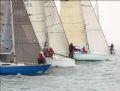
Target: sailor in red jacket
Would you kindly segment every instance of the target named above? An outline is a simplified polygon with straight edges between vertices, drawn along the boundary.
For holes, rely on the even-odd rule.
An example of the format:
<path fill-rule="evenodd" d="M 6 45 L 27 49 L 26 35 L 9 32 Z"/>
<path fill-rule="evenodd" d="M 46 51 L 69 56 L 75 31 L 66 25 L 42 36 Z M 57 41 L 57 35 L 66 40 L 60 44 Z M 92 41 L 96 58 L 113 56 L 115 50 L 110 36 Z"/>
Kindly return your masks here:
<path fill-rule="evenodd" d="M 83 53 L 87 53 L 87 51 L 85 47 L 83 45 L 82 52 Z"/>
<path fill-rule="evenodd" d="M 38 64 L 44 64 L 45 62 L 45 57 L 43 52 L 41 51 L 38 56 Z"/>
<path fill-rule="evenodd" d="M 51 48 L 48 48 L 48 53 L 49 57 L 52 57 L 53 58 L 54 51 L 53 48 L 49 47 Z"/>

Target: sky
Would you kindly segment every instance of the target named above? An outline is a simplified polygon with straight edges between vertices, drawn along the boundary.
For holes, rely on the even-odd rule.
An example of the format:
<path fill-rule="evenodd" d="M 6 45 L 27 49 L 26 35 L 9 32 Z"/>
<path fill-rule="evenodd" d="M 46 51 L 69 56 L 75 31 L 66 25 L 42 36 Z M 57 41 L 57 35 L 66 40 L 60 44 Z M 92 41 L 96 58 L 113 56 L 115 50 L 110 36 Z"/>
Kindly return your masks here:
<path fill-rule="evenodd" d="M 109 46 L 111 43 L 115 43 L 113 44 L 118 48 L 116 49 L 120 49 L 120 1 L 118 0 L 103 0 L 105 1 L 101 0 L 98 0 L 98 4 L 99 18 L 100 22 L 103 32 L 105 35 L 106 39 L 108 43 Z M 60 8 L 60 3 L 58 1 L 60 0 L 56 0 L 57 9 L 58 8 Z M 93 6 L 95 5 L 95 1 L 93 0 L 92 2 Z"/>

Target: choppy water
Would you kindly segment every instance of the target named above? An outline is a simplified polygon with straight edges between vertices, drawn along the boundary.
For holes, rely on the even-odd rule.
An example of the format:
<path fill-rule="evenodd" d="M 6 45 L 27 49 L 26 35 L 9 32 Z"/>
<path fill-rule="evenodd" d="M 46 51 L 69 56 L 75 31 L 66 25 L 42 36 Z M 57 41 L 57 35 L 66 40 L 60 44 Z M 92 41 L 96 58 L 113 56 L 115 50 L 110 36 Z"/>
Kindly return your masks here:
<path fill-rule="evenodd" d="M 48 72 L 50 73 L 42 75 L 36 76 L 24 76 L 20 75 L 14 76 L 1 76 L 1 89 L 0 91 L 120 91 L 120 57 L 114 57 L 112 61 L 108 61 L 92 62 L 76 62 L 77 66 L 73 68 L 53 68 Z"/>

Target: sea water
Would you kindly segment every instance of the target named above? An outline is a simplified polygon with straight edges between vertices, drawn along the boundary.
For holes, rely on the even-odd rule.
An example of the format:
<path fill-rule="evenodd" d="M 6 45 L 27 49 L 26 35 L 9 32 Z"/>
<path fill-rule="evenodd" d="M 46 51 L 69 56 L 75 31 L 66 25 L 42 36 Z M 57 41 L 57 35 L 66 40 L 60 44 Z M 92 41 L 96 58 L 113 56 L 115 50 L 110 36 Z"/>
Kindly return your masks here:
<path fill-rule="evenodd" d="M 21 75 L 13 76 L 12 75 L 6 76 L 2 76 L 0 77 L 1 83 L 1 87 L 0 91 L 120 91 L 120 56 L 116 56 L 110 61 L 105 61 L 87 62 L 83 61 L 81 62 L 76 62 L 76 67 L 64 68 L 57 67 L 53 68 L 51 68 L 47 74 L 40 75 L 34 76 L 25 76 Z"/>

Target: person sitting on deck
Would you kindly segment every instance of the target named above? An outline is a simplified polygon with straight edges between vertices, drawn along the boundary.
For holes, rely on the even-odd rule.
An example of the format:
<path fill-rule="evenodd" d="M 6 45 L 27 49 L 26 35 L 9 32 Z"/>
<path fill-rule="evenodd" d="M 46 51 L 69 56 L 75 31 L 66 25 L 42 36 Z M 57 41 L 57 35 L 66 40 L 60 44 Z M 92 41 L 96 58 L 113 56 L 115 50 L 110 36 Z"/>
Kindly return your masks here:
<path fill-rule="evenodd" d="M 110 54 L 114 54 L 114 47 L 113 43 L 111 43 L 110 48 Z"/>
<path fill-rule="evenodd" d="M 53 48 L 49 47 L 48 49 L 48 53 L 49 57 L 53 58 L 54 51 Z"/>
<path fill-rule="evenodd" d="M 78 52 L 81 53 L 81 49 L 80 46 L 74 46 L 74 52 Z"/>
<path fill-rule="evenodd" d="M 70 42 L 69 49 L 69 57 L 72 58 L 73 58 L 74 47 L 72 42 L 71 44 Z"/>
<path fill-rule="evenodd" d="M 83 53 L 87 53 L 87 51 L 85 47 L 83 45 L 82 52 Z"/>
<path fill-rule="evenodd" d="M 43 51 L 40 51 L 39 55 L 38 56 L 38 64 L 44 64 L 45 62 L 45 57 Z"/>

